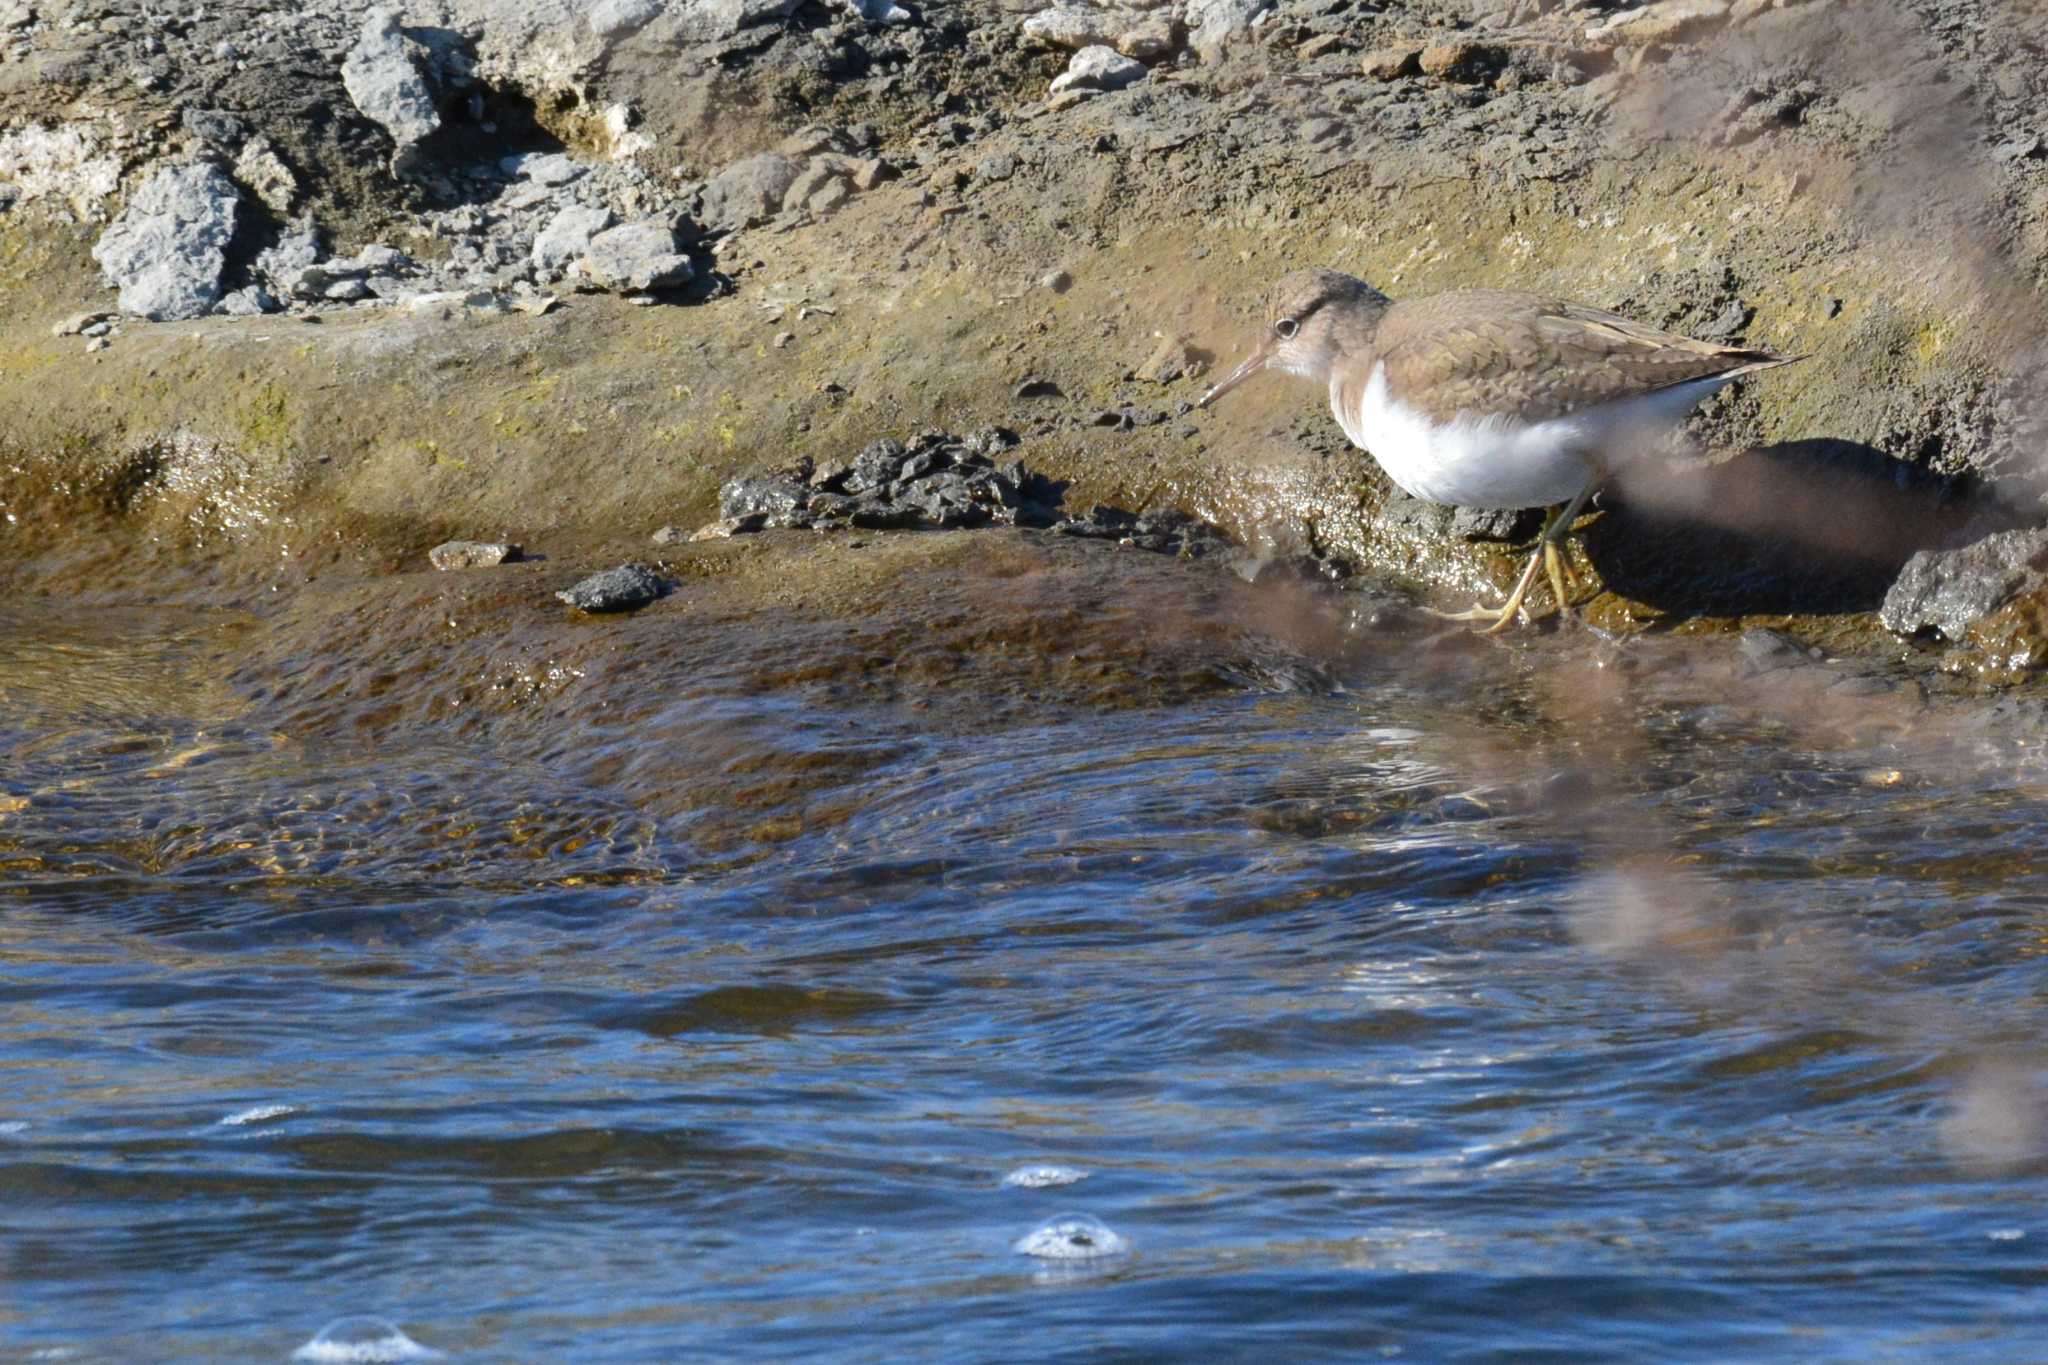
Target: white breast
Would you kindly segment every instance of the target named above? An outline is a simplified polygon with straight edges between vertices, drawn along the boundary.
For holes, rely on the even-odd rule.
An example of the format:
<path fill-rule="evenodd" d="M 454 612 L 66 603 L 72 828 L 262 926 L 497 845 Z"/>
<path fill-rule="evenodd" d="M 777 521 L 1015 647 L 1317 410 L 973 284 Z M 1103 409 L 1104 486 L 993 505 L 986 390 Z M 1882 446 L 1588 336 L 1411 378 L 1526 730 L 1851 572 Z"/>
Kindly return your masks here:
<path fill-rule="evenodd" d="M 1639 398 L 1594 406 L 1560 418 L 1532 423 L 1512 416 L 1463 413 L 1442 424 L 1391 397 L 1384 364 L 1377 364 L 1352 411 L 1332 383 L 1331 410 L 1349 438 L 1370 453 L 1401 489 L 1424 501 L 1484 509 L 1507 509 L 1553 505 L 1574 499 L 1592 479 L 1653 449 L 1659 437 L 1696 403 L 1727 381 L 1717 377 L 1674 386 Z"/>

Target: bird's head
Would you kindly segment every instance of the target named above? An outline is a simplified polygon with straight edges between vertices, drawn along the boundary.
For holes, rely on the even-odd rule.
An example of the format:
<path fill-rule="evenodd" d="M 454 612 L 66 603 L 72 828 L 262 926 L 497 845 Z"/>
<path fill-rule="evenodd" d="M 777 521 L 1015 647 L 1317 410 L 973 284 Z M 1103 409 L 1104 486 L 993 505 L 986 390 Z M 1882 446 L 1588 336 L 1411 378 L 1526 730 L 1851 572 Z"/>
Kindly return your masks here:
<path fill-rule="evenodd" d="M 1308 269 L 1291 273 L 1278 281 L 1265 297 L 1262 339 L 1251 355 L 1207 392 L 1197 405 L 1204 407 L 1263 370 L 1275 369 L 1325 383 L 1340 356 L 1367 346 L 1382 313 L 1390 305 L 1387 297 L 1357 278 L 1329 269 Z"/>

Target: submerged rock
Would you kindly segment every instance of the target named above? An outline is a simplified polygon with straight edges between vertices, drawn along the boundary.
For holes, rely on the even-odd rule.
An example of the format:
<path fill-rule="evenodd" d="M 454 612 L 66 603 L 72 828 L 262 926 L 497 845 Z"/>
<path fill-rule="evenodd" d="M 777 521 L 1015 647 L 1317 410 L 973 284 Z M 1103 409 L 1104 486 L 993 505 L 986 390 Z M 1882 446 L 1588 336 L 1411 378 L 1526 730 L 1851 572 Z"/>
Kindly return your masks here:
<path fill-rule="evenodd" d="M 240 193 L 232 181 L 213 164 L 198 163 L 161 169 L 145 182 L 91 251 L 109 283 L 119 290 L 121 311 L 159 321 L 194 318 L 205 314 L 221 296 L 226 247 L 234 232 Z"/>
<path fill-rule="evenodd" d="M 557 599 L 580 611 L 593 614 L 629 611 L 657 600 L 668 592 L 668 584 L 648 567 L 637 563 L 630 563 L 590 575 L 565 590 L 555 593 Z"/>
<path fill-rule="evenodd" d="M 1879 618 L 1887 629 L 1908 637 L 1932 631 L 1953 642 L 1963 639 L 1970 626 L 2034 583 L 2044 581 L 2043 566 L 2048 564 L 2048 527 L 2000 531 L 1957 549 L 1919 551 L 1908 561 L 1884 598 Z"/>

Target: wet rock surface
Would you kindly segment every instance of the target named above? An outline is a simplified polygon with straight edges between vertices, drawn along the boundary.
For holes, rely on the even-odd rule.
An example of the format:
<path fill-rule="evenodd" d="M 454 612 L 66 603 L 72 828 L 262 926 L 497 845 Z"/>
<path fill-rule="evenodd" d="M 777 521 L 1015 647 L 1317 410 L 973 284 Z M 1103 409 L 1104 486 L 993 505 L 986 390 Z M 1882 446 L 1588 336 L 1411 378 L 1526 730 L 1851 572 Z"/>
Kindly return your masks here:
<path fill-rule="evenodd" d="M 1919 551 L 1908 562 L 1886 596 L 1879 616 L 1886 628 L 1908 637 L 1933 632 L 1952 642 L 1966 639 L 1971 626 L 2023 591 L 2048 583 L 2048 527 L 1998 531 L 1957 549 Z"/>
<path fill-rule="evenodd" d="M 894 439 L 877 440 L 848 462 L 797 467 L 778 476 L 730 481 L 720 490 L 720 515 L 738 529 L 789 528 L 959 528 L 995 525 L 1050 527 L 1060 519 L 1061 488 L 1015 459 L 1002 459 L 1017 442 L 1014 433 L 993 426 L 964 437 L 926 431 L 907 444 Z"/>
<path fill-rule="evenodd" d="M 649 604 L 665 595 L 669 586 L 665 580 L 644 564 L 630 563 L 587 576 L 566 589 L 556 593 L 556 598 L 577 610 L 592 614 L 628 612 Z"/>
<path fill-rule="evenodd" d="M 1020 458 L 1004 458 L 1018 441 L 1013 432 L 992 426 L 964 437 L 929 431 L 907 443 L 887 438 L 864 449 L 849 463 L 798 467 L 775 477 L 734 480 L 721 489 L 719 532 L 729 534 L 771 529 L 953 529 L 1000 525 L 1049 530 L 1071 536 L 1107 540 L 1155 552 L 1192 558 L 1240 548 L 1224 531 L 1171 507 L 1141 514 L 1099 504 L 1077 517 L 1063 511 L 1065 485 L 1029 468 Z M 1311 577 L 1341 577 L 1342 573 L 1316 568 Z"/>

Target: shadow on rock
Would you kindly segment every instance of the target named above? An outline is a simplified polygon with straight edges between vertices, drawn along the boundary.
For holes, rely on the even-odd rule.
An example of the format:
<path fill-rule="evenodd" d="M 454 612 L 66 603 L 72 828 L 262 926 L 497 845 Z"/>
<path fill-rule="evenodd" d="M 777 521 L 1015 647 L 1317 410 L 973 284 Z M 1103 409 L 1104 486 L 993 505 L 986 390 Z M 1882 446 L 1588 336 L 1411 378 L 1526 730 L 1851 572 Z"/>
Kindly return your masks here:
<path fill-rule="evenodd" d="M 1939 543 L 1969 518 L 1971 499 L 1960 496 L 1956 485 L 1859 442 L 1819 438 L 1761 447 L 1717 465 L 1687 468 L 1645 463 L 1602 496 L 1613 510 L 1588 528 L 1582 543 L 1597 572 L 1613 592 L 1681 617 L 1742 614 L 1830 615 L 1876 610 L 1904 564 L 1916 551 Z"/>

